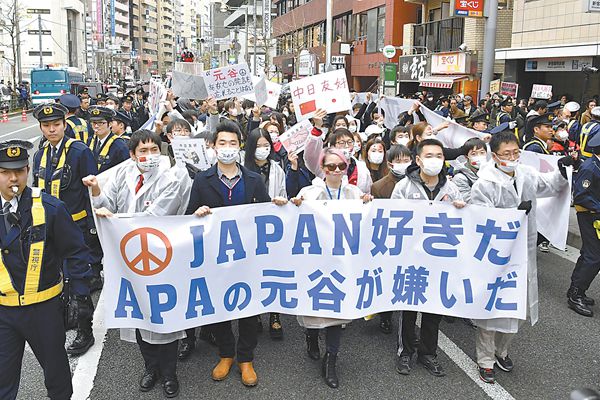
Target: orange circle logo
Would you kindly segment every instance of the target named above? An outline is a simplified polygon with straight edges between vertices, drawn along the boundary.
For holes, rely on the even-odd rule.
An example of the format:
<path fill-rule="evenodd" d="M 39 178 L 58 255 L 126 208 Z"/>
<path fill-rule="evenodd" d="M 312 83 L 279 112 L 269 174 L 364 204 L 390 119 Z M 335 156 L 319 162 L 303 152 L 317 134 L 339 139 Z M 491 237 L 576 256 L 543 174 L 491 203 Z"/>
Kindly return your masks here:
<path fill-rule="evenodd" d="M 163 271 L 169 264 L 171 260 L 173 251 L 172 246 L 166 235 L 157 229 L 147 227 L 143 228 L 139 228 L 130 232 L 124 236 L 120 243 L 120 249 L 122 257 L 129 269 L 138 275 L 147 276 L 155 275 Z M 163 260 L 149 251 L 149 241 L 158 238 L 164 246 L 166 253 Z M 139 241 L 140 251 L 134 258 L 129 259 L 126 252 L 126 246 L 133 241 Z"/>

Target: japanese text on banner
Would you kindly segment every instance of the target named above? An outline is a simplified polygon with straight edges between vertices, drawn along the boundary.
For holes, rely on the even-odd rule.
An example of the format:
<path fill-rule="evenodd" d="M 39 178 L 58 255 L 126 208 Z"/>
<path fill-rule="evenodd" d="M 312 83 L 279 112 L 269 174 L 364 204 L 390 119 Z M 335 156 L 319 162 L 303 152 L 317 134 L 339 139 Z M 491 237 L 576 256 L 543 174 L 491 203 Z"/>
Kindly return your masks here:
<path fill-rule="evenodd" d="M 290 91 L 295 110 L 296 116 L 298 121 L 304 120 L 312 117 L 317 109 L 325 109 L 328 113 L 332 113 L 342 111 L 347 111 L 351 109 L 351 101 L 345 69 L 341 69 L 325 73 L 308 77 L 290 82 Z"/>
<path fill-rule="evenodd" d="M 480 319 L 507 317 L 524 319 L 526 315 L 527 280 L 526 219 L 525 212 L 472 206 L 459 210 L 448 204 L 425 204 L 419 201 L 377 200 L 367 204 L 348 200 L 340 207 L 327 202 L 305 202 L 300 208 L 289 204 L 280 208 L 272 204 L 248 205 L 214 209 L 209 217 L 185 216 L 134 218 L 101 218 L 98 227 L 105 255 L 107 326 L 111 328 L 141 328 L 163 333 L 270 312 L 347 319 L 353 319 L 388 310 L 410 310 Z"/>
<path fill-rule="evenodd" d="M 227 98 L 236 97 L 251 93 L 254 93 L 254 86 L 252 82 L 252 76 L 247 64 L 238 64 L 220 68 L 214 69 L 203 72 L 204 81 L 208 92 L 208 95 L 218 100 Z"/>

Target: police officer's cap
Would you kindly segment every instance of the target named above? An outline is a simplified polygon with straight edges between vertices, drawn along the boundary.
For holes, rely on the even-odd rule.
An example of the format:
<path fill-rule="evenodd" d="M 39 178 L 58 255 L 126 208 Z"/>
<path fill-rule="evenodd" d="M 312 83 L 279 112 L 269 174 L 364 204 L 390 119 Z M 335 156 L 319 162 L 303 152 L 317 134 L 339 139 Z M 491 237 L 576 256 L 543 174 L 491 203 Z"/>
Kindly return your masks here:
<path fill-rule="evenodd" d="M 100 106 L 91 106 L 89 109 L 90 118 L 88 119 L 91 121 L 111 121 L 115 115 L 115 111 L 109 108 Z"/>
<path fill-rule="evenodd" d="M 82 94 L 88 94 L 89 92 L 88 87 L 83 87 L 80 92 Z"/>
<path fill-rule="evenodd" d="M 0 142 L 0 168 L 9 169 L 19 169 L 28 165 L 29 163 L 29 159 L 28 150 L 33 149 L 33 144 L 28 141 L 14 139 L 12 140 L 4 141 Z"/>
<path fill-rule="evenodd" d="M 440 104 L 442 102 L 449 101 L 449 100 L 448 96 L 441 96 L 439 99 Z"/>
<path fill-rule="evenodd" d="M 455 118 L 455 122 L 459 123 L 460 124 L 466 124 L 468 122 L 468 118 L 465 114 L 465 116 L 463 116 Z"/>
<path fill-rule="evenodd" d="M 591 114 L 592 116 L 598 119 L 600 119 L 600 106 L 598 106 L 593 108 L 592 107 Z"/>
<path fill-rule="evenodd" d="M 531 121 L 532 126 L 546 125 L 553 126 L 554 124 L 554 115 L 551 113 L 547 113 L 534 117 Z"/>
<path fill-rule="evenodd" d="M 502 106 L 511 105 L 515 104 L 513 102 L 513 98 L 510 96 L 506 96 L 501 100 L 500 105 Z"/>
<path fill-rule="evenodd" d="M 120 101 L 118 97 L 117 96 L 113 94 L 109 94 L 106 100 L 111 100 L 117 104 L 118 106 L 120 103 Z"/>
<path fill-rule="evenodd" d="M 68 109 L 64 105 L 56 103 L 47 103 L 39 105 L 35 108 L 33 112 L 33 116 L 40 122 L 53 120 L 64 119 L 67 113 L 68 113 Z"/>
<path fill-rule="evenodd" d="M 567 102 L 564 107 L 564 108 L 572 113 L 577 113 L 575 112 L 579 111 L 580 107 L 579 103 L 578 103 L 574 101 L 570 101 L 572 102 Z"/>
<path fill-rule="evenodd" d="M 116 111 L 114 116 L 113 119 L 114 120 L 123 122 L 126 126 L 130 126 L 132 121 L 131 120 L 127 115 L 122 112 L 118 111 Z"/>
<path fill-rule="evenodd" d="M 505 122 L 498 125 L 491 130 L 490 133 L 491 134 L 493 135 L 504 131 L 508 131 L 512 133 L 512 132 L 509 127 L 509 123 L 507 122 Z"/>
<path fill-rule="evenodd" d="M 137 94 L 143 94 L 141 95 L 145 94 L 145 92 L 143 88 L 139 88 L 134 92 Z"/>
<path fill-rule="evenodd" d="M 480 110 L 476 110 L 468 119 L 469 122 L 484 122 L 489 123 L 490 118 L 489 114 L 485 112 L 481 112 Z"/>
<path fill-rule="evenodd" d="M 75 109 L 79 107 L 81 103 L 81 101 L 79 97 L 73 94 L 65 94 L 59 97 L 59 103 L 70 109 Z"/>
<path fill-rule="evenodd" d="M 122 99 L 122 102 L 131 102 L 131 104 L 134 100 L 132 95 L 130 94 L 125 95 Z"/>
<path fill-rule="evenodd" d="M 97 100 L 102 101 L 106 101 L 108 97 L 106 94 L 102 93 L 98 93 L 96 97 Z"/>
<path fill-rule="evenodd" d="M 549 111 L 553 111 L 559 108 L 560 108 L 561 104 L 560 101 L 556 101 L 552 103 L 549 103 L 547 109 Z"/>

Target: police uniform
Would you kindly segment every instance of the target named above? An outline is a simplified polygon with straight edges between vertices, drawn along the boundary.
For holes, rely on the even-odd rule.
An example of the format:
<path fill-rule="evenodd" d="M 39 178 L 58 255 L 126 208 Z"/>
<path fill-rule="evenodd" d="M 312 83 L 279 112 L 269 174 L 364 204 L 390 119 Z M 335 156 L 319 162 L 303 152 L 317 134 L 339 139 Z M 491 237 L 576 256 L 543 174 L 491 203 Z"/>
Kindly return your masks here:
<path fill-rule="evenodd" d="M 109 96 L 103 93 L 98 93 L 93 104 L 96 105 L 100 105 L 100 103 L 105 103 Z"/>
<path fill-rule="evenodd" d="M 571 277 L 571 285 L 567 293 L 569 307 L 578 313 L 585 316 L 593 317 L 593 312 L 590 307 L 594 305 L 594 300 L 586 296 L 586 292 L 590 286 L 593 280 L 600 271 L 600 160 L 597 155 L 592 155 L 580 165 L 573 183 L 573 191 L 574 203 L 577 213 L 577 218 L 582 240 L 580 254 Z M 589 140 L 587 146 L 594 154 L 600 154 L 600 135 L 596 135 Z"/>
<path fill-rule="evenodd" d="M 124 113 L 121 111 L 117 111 L 114 117 L 113 116 L 113 120 L 122 121 L 125 126 L 126 130 L 123 134 L 122 134 L 118 136 L 127 142 L 125 143 L 129 143 L 130 138 L 130 134 L 127 131 L 128 127 L 130 131 L 132 122 L 130 118 Z"/>
<path fill-rule="evenodd" d="M 48 397 L 52 399 L 69 399 L 72 395 L 71 372 L 64 346 L 65 337 L 62 295 L 65 285 L 62 274 L 63 265 L 70 275 L 69 290 L 75 295 L 74 300 L 80 313 L 92 313 L 89 291 L 85 281 L 89 277 L 88 252 L 81 232 L 73 221 L 64 203 L 37 189 L 32 189 L 24 185 L 21 194 L 10 200 L 2 198 L 2 213 L 0 225 L 0 245 L 1 249 L 0 270 L 0 399 L 15 399 L 17 394 L 25 342 L 29 344 L 43 368 Z M 17 140 L 0 143 L 0 169 L 20 169 L 28 164 L 28 151 L 33 147 L 29 142 Z M 40 393 L 39 398 L 45 397 Z"/>
<path fill-rule="evenodd" d="M 125 140 L 110 132 L 102 141 L 97 137 L 96 132 L 89 148 L 93 151 L 97 163 L 98 171 L 99 174 L 118 164 L 130 158 L 128 146 Z M 110 122 L 115 116 L 115 111 L 105 107 L 90 107 L 90 121 L 105 121 Z"/>
<path fill-rule="evenodd" d="M 484 122 L 488 124 L 488 128 L 482 131 L 482 132 L 487 133 L 489 133 L 489 124 L 490 118 L 489 114 L 478 109 L 476 109 L 467 120 L 469 123 L 469 127 L 474 130 L 473 126 L 475 122 Z"/>
<path fill-rule="evenodd" d="M 77 117 L 76 114 L 81 104 L 81 100 L 76 96 L 72 94 L 64 94 L 59 99 L 60 104 L 64 105 L 72 114 L 66 118 L 66 126 L 65 135 L 70 138 L 80 140 L 89 146 L 89 143 L 93 134 L 90 127 L 85 119 Z"/>
<path fill-rule="evenodd" d="M 122 103 L 128 102 L 132 103 L 132 107 L 130 111 L 126 111 L 124 107 L 120 107 L 119 111 L 128 117 L 131 121 L 130 125 L 132 132 L 136 131 L 140 128 L 141 124 L 139 122 L 138 110 L 133 106 L 134 99 L 132 95 L 128 94 L 122 98 Z"/>
<path fill-rule="evenodd" d="M 547 144 L 541 139 L 535 136 L 523 146 L 523 150 L 525 150 L 542 154 L 550 154 Z M 533 129 L 537 126 L 543 125 L 554 126 L 554 115 L 550 113 L 547 113 L 536 117 L 531 120 L 531 125 Z"/>
<path fill-rule="evenodd" d="M 588 144 L 594 136 L 599 136 L 597 132 L 600 132 L 600 107 L 596 107 L 592 109 L 591 114 L 592 120 L 584 125 L 579 132 L 569 132 L 569 139 L 579 144 L 581 160 L 584 160 L 593 156 L 592 147 Z"/>
<path fill-rule="evenodd" d="M 496 126 L 497 126 L 503 123 L 508 123 L 512 121 L 513 121 L 512 115 L 502 109 L 496 116 Z M 513 100 L 511 96 L 507 96 L 502 99 L 500 103 L 501 107 L 503 107 L 513 103 Z"/>

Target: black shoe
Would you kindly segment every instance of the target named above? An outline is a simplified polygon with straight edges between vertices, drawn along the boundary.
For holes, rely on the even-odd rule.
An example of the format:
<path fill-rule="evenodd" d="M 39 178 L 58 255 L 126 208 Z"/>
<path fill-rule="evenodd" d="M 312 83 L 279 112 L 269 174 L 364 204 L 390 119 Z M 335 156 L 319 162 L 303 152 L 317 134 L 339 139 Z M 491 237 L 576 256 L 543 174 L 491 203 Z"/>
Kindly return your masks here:
<path fill-rule="evenodd" d="M 103 281 L 101 277 L 101 272 L 103 268 L 102 264 L 93 264 L 95 265 L 91 265 L 92 275 L 92 276 L 89 280 L 88 285 L 89 283 L 90 293 L 91 293 L 102 289 L 103 285 Z"/>
<path fill-rule="evenodd" d="M 217 343 L 216 338 L 214 334 L 210 329 L 205 327 L 201 327 L 199 331 L 198 338 L 214 346 L 217 346 Z"/>
<path fill-rule="evenodd" d="M 334 388 L 338 388 L 339 382 L 336 372 L 336 364 L 337 354 L 331 353 L 327 351 L 323 358 L 322 367 L 322 375 L 324 378 L 325 382 L 329 387 Z"/>
<path fill-rule="evenodd" d="M 400 374 L 405 375 L 409 375 L 411 370 L 411 356 L 409 355 L 402 355 L 396 357 L 396 371 Z"/>
<path fill-rule="evenodd" d="M 69 346 L 66 351 L 68 355 L 80 355 L 85 354 L 94 343 L 95 341 L 94 337 L 91 330 L 84 330 L 78 328 L 76 336 L 72 343 Z"/>
<path fill-rule="evenodd" d="M 317 360 L 320 359 L 319 338 L 319 337 L 318 333 L 312 335 L 306 334 L 307 352 L 308 356 L 313 360 Z"/>
<path fill-rule="evenodd" d="M 282 339 L 283 337 L 283 331 L 279 313 L 270 313 L 269 318 L 269 331 L 271 339 L 278 340 Z"/>
<path fill-rule="evenodd" d="M 493 369 L 483 368 L 479 367 L 479 375 L 481 380 L 486 383 L 493 384 L 495 383 L 495 373 Z"/>
<path fill-rule="evenodd" d="M 178 358 L 180 360 L 185 360 L 192 354 L 195 349 L 195 340 L 189 340 L 183 339 L 182 341 L 181 339 L 181 344 L 179 349 Z"/>
<path fill-rule="evenodd" d="M 155 385 L 158 379 L 158 373 L 154 371 L 150 371 L 146 370 L 141 378 L 139 382 L 139 390 L 143 392 L 146 392 L 151 390 Z"/>
<path fill-rule="evenodd" d="M 442 367 L 437 360 L 437 356 L 427 355 L 422 356 L 418 356 L 417 361 L 423 365 L 431 374 L 437 377 L 441 377 L 446 375 Z"/>
<path fill-rule="evenodd" d="M 589 305 L 585 304 L 583 295 L 584 291 L 572 285 L 567 292 L 568 298 L 568 306 L 573 310 L 579 314 L 588 317 L 593 317 L 593 311 L 591 310 Z"/>
<path fill-rule="evenodd" d="M 165 378 L 163 382 L 163 391 L 164 395 L 168 398 L 173 398 L 178 396 L 179 392 L 179 385 L 177 377 L 168 377 L 170 378 Z"/>
<path fill-rule="evenodd" d="M 567 293 L 567 297 L 568 299 L 571 295 L 573 291 L 573 289 L 577 289 L 578 292 L 581 295 L 582 301 L 585 305 L 592 306 L 596 305 L 595 304 L 595 299 L 591 298 L 586 295 L 585 291 L 581 290 L 578 289 L 574 286 L 571 286 L 568 291 Z"/>
<path fill-rule="evenodd" d="M 262 320 L 260 315 L 258 315 L 256 316 L 257 320 L 257 331 L 258 333 L 262 333 L 263 331 L 263 327 Z"/>
<path fill-rule="evenodd" d="M 391 318 L 385 317 L 381 317 L 379 327 L 381 332 L 385 334 L 391 334 L 392 332 L 392 323 Z"/>
<path fill-rule="evenodd" d="M 504 358 L 502 358 L 497 355 L 496 356 L 496 365 L 503 371 L 507 372 L 511 372 L 512 371 L 514 366 L 513 362 L 508 355 Z"/>

